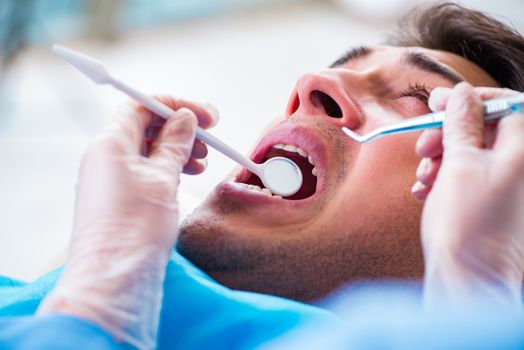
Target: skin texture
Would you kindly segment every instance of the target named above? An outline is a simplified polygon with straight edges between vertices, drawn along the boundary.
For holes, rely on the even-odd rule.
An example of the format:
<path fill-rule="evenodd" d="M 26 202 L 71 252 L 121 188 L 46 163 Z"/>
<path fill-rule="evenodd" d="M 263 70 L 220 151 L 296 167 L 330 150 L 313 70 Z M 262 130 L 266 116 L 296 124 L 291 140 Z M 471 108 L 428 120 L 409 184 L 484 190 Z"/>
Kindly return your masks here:
<path fill-rule="evenodd" d="M 348 138 L 340 129 L 343 125 L 362 134 L 384 125 L 430 112 L 421 92 L 405 91 L 411 86 L 425 85 L 428 92 L 437 86 L 452 87 L 455 83 L 437 74 L 430 73 L 408 63 L 405 57 L 406 52 L 422 53 L 437 61 L 474 86 L 497 86 L 496 82 L 476 65 L 454 54 L 424 49 L 381 46 L 338 66 L 300 77 L 293 92 L 285 116 L 276 120 L 263 134 L 261 138 L 274 136 L 270 142 L 294 144 L 313 154 L 319 171 L 316 195 L 303 200 L 261 199 L 241 193 L 248 191 L 228 182 L 221 183 L 181 226 L 177 250 L 220 282 L 233 288 L 268 293 L 308 302 L 323 297 L 343 284 L 351 281 L 373 279 L 420 279 L 423 274 L 423 262 L 419 235 L 422 204 L 411 195 L 411 188 L 416 179 L 416 170 L 420 159 L 415 152 L 415 143 L 420 133 L 410 133 L 386 137 L 362 146 Z M 343 112 L 342 118 L 331 117 L 315 97 L 314 91 L 321 91 L 335 100 Z M 238 178 L 241 172 L 237 168 L 231 175 Z M 252 158 L 260 151 L 255 148 Z"/>

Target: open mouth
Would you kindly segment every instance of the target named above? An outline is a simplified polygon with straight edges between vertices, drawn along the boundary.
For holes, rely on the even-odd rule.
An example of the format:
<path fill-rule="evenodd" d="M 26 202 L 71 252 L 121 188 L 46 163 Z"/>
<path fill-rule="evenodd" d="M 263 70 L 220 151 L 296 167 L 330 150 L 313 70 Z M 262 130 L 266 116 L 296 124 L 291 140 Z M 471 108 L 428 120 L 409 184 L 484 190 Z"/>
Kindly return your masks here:
<path fill-rule="evenodd" d="M 312 156 L 300 147 L 288 144 L 275 144 L 267 149 L 265 153 L 258 154 L 254 160 L 257 163 L 263 163 L 269 159 L 276 157 L 285 157 L 295 162 L 302 172 L 303 180 L 301 188 L 294 194 L 283 198 L 287 200 L 298 200 L 305 199 L 314 195 L 317 189 L 317 182 L 318 170 L 315 166 L 315 162 Z M 243 184 L 249 189 L 269 196 L 273 196 L 270 190 L 264 187 L 261 180 L 254 174 L 250 172 L 243 178 L 237 179 L 238 183 Z"/>

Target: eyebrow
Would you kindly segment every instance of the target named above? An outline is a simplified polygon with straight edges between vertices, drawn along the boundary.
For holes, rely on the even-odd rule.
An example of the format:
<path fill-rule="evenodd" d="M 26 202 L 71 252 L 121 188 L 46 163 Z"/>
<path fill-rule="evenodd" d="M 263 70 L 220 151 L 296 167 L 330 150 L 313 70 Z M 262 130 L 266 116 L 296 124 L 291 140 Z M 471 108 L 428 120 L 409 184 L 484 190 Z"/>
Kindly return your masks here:
<path fill-rule="evenodd" d="M 403 58 L 409 65 L 432 74 L 438 75 L 454 84 L 464 81 L 464 79 L 453 70 L 445 66 L 423 53 L 417 52 L 407 52 L 403 54 Z M 349 50 L 329 67 L 333 68 L 347 63 L 352 60 L 366 56 L 372 53 L 373 49 L 363 46 L 357 47 Z"/>
<path fill-rule="evenodd" d="M 432 58 L 422 53 L 418 52 L 406 52 L 405 57 L 406 61 L 411 65 L 419 69 L 430 73 L 439 75 L 453 84 L 456 84 L 465 80 L 455 72 L 449 68 L 441 64 Z"/>
<path fill-rule="evenodd" d="M 349 50 L 343 55 L 329 66 L 329 68 L 333 68 L 344 64 L 351 60 L 353 60 L 357 58 L 369 55 L 372 51 L 372 49 L 368 47 L 362 46 L 358 46 L 360 47 L 356 47 Z"/>

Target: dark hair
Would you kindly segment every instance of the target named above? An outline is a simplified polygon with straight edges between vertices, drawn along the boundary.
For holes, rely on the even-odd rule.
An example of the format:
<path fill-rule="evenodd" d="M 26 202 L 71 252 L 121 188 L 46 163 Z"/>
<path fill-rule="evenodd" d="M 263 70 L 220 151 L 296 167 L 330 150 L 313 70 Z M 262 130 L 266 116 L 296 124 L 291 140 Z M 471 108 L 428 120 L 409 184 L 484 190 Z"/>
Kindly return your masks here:
<path fill-rule="evenodd" d="M 475 63 L 494 78 L 501 86 L 519 91 L 524 91 L 524 37 L 515 29 L 483 13 L 455 3 L 444 2 L 417 8 L 406 15 L 399 23 L 397 31 L 389 38 L 388 44 L 399 46 L 415 46 L 454 53 L 463 57 L 470 61 Z"/>

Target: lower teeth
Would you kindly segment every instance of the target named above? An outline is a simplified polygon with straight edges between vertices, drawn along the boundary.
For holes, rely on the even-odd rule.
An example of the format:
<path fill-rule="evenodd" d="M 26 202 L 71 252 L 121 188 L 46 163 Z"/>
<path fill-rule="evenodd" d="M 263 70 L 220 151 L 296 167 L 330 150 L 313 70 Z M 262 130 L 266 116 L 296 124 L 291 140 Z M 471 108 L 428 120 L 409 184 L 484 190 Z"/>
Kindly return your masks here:
<path fill-rule="evenodd" d="M 256 192 L 261 193 L 265 195 L 280 198 L 282 198 L 282 196 L 277 195 L 273 195 L 271 191 L 270 190 L 266 188 L 262 188 L 256 185 L 247 184 L 239 182 L 236 182 L 240 185 L 246 188 Z"/>

